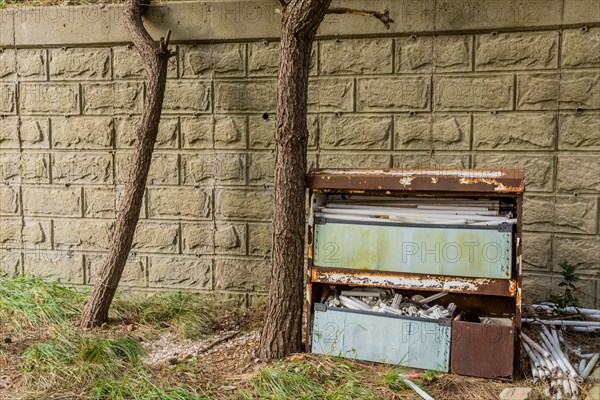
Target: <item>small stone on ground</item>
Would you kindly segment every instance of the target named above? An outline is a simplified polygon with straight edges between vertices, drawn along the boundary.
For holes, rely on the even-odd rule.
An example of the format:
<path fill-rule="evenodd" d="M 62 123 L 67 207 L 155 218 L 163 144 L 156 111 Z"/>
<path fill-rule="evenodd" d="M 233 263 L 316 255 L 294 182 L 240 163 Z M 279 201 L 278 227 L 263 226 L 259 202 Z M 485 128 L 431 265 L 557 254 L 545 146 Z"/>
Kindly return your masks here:
<path fill-rule="evenodd" d="M 532 388 L 525 388 L 521 387 L 519 388 L 507 388 L 502 391 L 500 395 L 500 400 L 537 400 L 537 395 Z"/>

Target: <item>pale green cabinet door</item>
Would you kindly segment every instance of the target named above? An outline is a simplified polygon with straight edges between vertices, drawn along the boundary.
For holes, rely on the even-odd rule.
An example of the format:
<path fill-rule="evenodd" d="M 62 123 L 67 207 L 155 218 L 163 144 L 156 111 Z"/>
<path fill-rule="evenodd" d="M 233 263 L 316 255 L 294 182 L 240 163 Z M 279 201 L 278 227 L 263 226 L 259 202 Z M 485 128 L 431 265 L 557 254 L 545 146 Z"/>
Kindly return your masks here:
<path fill-rule="evenodd" d="M 449 372 L 451 329 L 449 320 L 429 321 L 422 319 L 380 315 L 373 313 L 360 312 L 325 307 L 319 304 L 316 308 L 314 314 L 311 348 L 313 353 L 323 354 L 361 360 L 386 363 L 411 367 L 445 372 Z"/>
<path fill-rule="evenodd" d="M 485 278 L 510 279 L 511 275 L 513 245 L 511 232 L 501 232 L 496 229 L 449 227 L 426 227 L 383 225 L 331 222 L 315 224 L 314 247 L 314 265 L 321 267 L 342 268 L 409 273 Z"/>

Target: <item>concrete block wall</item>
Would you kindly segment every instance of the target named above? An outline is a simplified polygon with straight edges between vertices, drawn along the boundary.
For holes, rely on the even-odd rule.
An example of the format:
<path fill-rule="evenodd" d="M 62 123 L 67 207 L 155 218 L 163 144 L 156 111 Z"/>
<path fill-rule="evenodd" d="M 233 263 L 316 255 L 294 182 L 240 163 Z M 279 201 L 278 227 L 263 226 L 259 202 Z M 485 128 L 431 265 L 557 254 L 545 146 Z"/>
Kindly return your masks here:
<path fill-rule="evenodd" d="M 366 20 L 349 31 L 342 17 L 325 23 L 313 50 L 309 100 L 309 167 L 446 168 L 524 168 L 526 175 L 524 258 L 526 300 L 545 298 L 559 287 L 559 263 L 563 258 L 576 265 L 581 278 L 579 296 L 587 305 L 600 307 L 600 10 L 600 3 L 586 2 L 592 12 L 583 12 L 569 0 L 551 1 L 558 5 L 524 3 L 537 19 L 451 20 L 457 8 L 443 9 L 443 1 L 432 2 L 439 23 L 430 28 L 430 18 L 417 9 L 427 1 L 402 10 L 408 1 L 388 2 L 398 21 L 410 21 L 414 25 L 395 27 L 391 33 Z M 121 285 L 149 289 L 176 288 L 224 292 L 248 302 L 268 289 L 273 181 L 276 76 L 278 59 L 277 20 L 273 18 L 250 31 L 243 25 L 206 33 L 205 41 L 184 26 L 174 30 L 178 55 L 171 61 L 162 119 L 138 230 Z M 87 38 L 77 17 L 51 31 L 42 17 L 37 28 L 33 17 L 13 13 L 8 20 L 5 11 L 0 21 L 12 20 L 12 38 L 0 38 L 0 122 L 0 272 L 32 273 L 78 285 L 93 284 L 106 252 L 126 177 L 145 95 L 144 66 L 122 32 L 107 34 L 105 40 Z M 173 5 L 161 14 L 163 23 L 200 3 Z M 513 11 L 516 3 L 488 0 L 504 12 Z M 120 14 L 110 5 L 92 23 Z"/>

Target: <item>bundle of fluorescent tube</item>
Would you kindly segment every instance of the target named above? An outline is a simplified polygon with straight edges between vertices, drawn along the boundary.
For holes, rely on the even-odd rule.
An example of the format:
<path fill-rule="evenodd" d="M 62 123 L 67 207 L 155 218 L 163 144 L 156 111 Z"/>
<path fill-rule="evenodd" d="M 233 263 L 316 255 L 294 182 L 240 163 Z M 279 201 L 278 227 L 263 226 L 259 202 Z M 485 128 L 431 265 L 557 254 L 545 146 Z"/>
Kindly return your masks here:
<path fill-rule="evenodd" d="M 317 208 L 315 216 L 335 220 L 387 223 L 427 224 L 442 225 L 497 226 L 501 224 L 516 224 L 517 220 L 509 215 L 503 215 L 498 211 L 498 207 L 476 206 L 472 203 L 462 204 L 451 204 L 447 203 L 439 204 L 428 202 L 424 204 L 404 203 L 400 202 L 395 206 L 387 202 L 382 205 L 377 205 L 377 201 L 361 204 L 353 202 L 336 201 Z"/>

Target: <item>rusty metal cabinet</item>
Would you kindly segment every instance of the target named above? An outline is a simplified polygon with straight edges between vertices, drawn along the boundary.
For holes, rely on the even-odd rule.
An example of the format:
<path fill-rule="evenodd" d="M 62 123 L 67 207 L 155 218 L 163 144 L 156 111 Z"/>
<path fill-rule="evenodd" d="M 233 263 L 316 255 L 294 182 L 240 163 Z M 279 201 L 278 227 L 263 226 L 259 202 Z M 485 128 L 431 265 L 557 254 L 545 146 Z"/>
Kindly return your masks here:
<path fill-rule="evenodd" d="M 307 284 L 307 350 L 319 353 L 492 378 L 511 378 L 519 367 L 518 340 L 520 330 L 522 197 L 525 185 L 521 170 L 473 170 L 429 171 L 431 170 L 313 170 L 306 176 L 311 198 L 308 233 L 309 240 Z M 321 304 L 323 293 L 331 286 L 356 287 L 374 287 L 401 290 L 424 295 L 442 291 L 450 293 L 439 302 L 454 302 L 468 319 L 464 320 L 429 320 L 418 318 L 398 317 L 331 307 Z M 510 217 L 511 223 L 494 224 L 463 222 L 445 214 L 444 207 L 432 208 L 433 218 L 439 218 L 439 222 L 426 224 L 395 214 L 397 202 L 474 205 L 493 204 Z M 363 201 L 362 211 L 350 210 L 357 215 L 338 212 L 337 206 L 349 207 L 350 201 Z M 407 327 L 431 334 L 413 338 L 405 336 Z M 382 209 L 389 209 L 387 219 L 375 218 L 371 215 Z M 492 321 L 501 320 L 503 324 L 473 322 L 469 319 Z"/>

